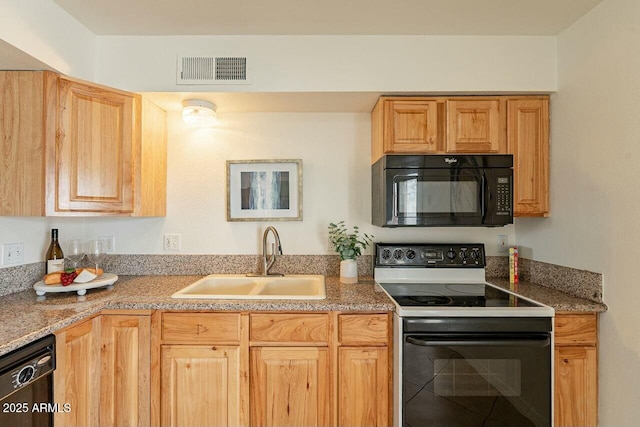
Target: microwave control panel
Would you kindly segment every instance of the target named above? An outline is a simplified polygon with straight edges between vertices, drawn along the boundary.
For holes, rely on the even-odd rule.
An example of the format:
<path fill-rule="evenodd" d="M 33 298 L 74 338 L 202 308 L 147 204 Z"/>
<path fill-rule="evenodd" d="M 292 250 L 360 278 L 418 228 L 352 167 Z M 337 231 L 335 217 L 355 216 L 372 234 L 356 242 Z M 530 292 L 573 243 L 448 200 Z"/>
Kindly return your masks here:
<path fill-rule="evenodd" d="M 507 177 L 498 177 L 496 186 L 497 190 L 496 215 L 511 215 L 511 195 L 512 191 L 511 182 L 511 178 Z"/>
<path fill-rule="evenodd" d="M 376 246 L 376 267 L 419 267 L 423 268 L 438 267 L 485 267 L 485 256 L 484 245 L 479 243 L 473 244 L 388 244 L 378 243 Z"/>

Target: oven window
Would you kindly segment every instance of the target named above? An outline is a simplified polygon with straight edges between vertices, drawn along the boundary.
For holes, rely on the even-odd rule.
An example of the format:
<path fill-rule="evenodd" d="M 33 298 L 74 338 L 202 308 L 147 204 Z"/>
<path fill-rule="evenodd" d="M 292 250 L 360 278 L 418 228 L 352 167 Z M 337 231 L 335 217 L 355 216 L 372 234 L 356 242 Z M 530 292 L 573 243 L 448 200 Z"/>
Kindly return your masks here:
<path fill-rule="evenodd" d="M 397 211 L 399 216 L 414 217 L 424 214 L 444 213 L 442 214 L 453 213 L 477 214 L 481 213 L 480 198 L 481 191 L 480 184 L 476 179 L 455 181 L 438 179 L 428 180 L 424 177 L 396 176 L 395 179 L 397 199 Z"/>
<path fill-rule="evenodd" d="M 451 334 L 446 339 L 428 334 L 405 335 L 402 360 L 402 418 L 404 427 L 481 427 L 492 426 L 515 427 L 549 427 L 551 423 L 551 351 L 547 340 L 539 340 L 526 336 L 505 339 L 493 338 L 489 339 L 480 334 L 472 336 Z"/>
<path fill-rule="evenodd" d="M 521 369 L 520 360 L 516 359 L 435 359 L 434 364 L 434 392 L 441 396 L 499 396 L 512 397 L 521 395 Z"/>

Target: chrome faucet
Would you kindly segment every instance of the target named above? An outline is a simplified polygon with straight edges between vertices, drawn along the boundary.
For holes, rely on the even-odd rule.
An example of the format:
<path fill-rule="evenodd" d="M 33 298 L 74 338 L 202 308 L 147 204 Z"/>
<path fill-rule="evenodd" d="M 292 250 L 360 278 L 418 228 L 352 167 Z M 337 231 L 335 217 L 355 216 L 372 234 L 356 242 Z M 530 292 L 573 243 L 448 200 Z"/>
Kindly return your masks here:
<path fill-rule="evenodd" d="M 257 276 L 283 276 L 283 274 L 277 273 L 269 273 L 270 268 L 272 267 L 276 260 L 276 254 L 282 255 L 282 250 L 280 241 L 279 236 L 277 230 L 272 226 L 270 226 L 265 229 L 263 236 L 263 251 L 261 260 L 262 266 L 262 272 L 254 275 Z M 273 235 L 274 241 L 271 245 L 271 254 L 269 255 L 267 254 L 268 250 L 268 237 L 270 231 Z"/>

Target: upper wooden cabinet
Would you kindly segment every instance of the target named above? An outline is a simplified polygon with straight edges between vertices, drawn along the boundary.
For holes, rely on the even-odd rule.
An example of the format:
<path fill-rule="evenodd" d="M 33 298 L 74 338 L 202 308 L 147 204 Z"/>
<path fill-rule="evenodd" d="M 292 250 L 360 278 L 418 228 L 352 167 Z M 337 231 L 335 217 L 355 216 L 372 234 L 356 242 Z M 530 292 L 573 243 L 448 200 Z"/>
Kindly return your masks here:
<path fill-rule="evenodd" d="M 434 153 L 440 150 L 438 135 L 438 117 L 437 110 L 438 106 L 436 101 L 417 98 L 409 100 L 380 100 L 373 111 L 374 120 L 373 145 L 374 157 L 380 157 L 384 154 L 391 153 Z"/>
<path fill-rule="evenodd" d="M 447 131 L 445 152 L 450 153 L 502 153 L 506 152 L 500 105 L 500 99 L 450 99 L 446 101 L 447 119 Z"/>
<path fill-rule="evenodd" d="M 507 101 L 507 129 L 508 151 L 514 157 L 514 216 L 547 216 L 549 212 L 549 103 L 548 98 L 530 99 L 511 99 Z"/>
<path fill-rule="evenodd" d="M 4 113 L 0 118 L 0 128 L 8 137 L 0 147 L 0 156 L 7 166 L 0 170 L 0 178 L 5 184 L 0 192 L 0 215 L 22 216 L 43 215 L 52 216 L 95 215 L 164 216 L 166 211 L 166 113 L 138 95 L 73 79 L 50 72 L 0 72 L 0 89 L 4 95 L 1 101 Z"/>
<path fill-rule="evenodd" d="M 372 164 L 386 154 L 512 154 L 514 163 L 514 216 L 549 216 L 549 96 L 461 96 L 457 97 L 380 97 L 372 112 Z"/>

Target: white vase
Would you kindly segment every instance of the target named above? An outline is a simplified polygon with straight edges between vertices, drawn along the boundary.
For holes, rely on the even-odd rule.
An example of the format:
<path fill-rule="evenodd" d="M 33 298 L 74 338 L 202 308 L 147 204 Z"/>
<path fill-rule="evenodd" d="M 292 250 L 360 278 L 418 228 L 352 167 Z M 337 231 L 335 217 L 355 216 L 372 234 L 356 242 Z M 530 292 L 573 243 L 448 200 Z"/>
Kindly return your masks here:
<path fill-rule="evenodd" d="M 354 259 L 349 259 L 340 261 L 340 283 L 350 284 L 357 283 L 358 281 L 357 261 Z"/>

